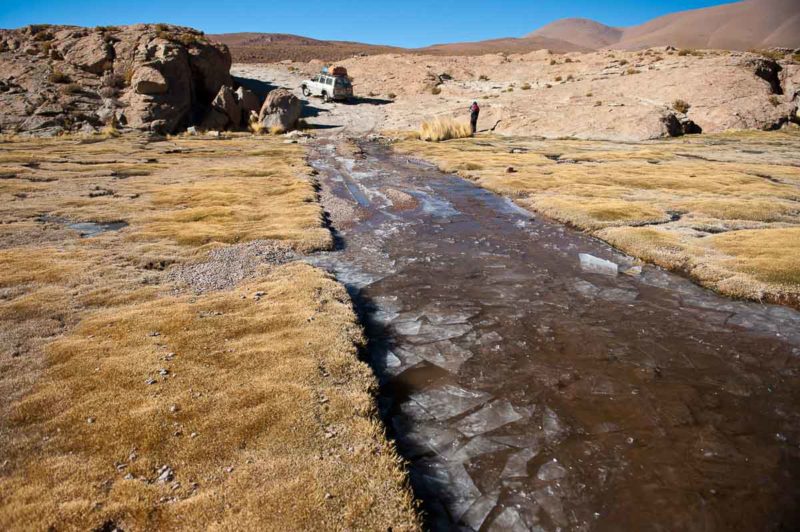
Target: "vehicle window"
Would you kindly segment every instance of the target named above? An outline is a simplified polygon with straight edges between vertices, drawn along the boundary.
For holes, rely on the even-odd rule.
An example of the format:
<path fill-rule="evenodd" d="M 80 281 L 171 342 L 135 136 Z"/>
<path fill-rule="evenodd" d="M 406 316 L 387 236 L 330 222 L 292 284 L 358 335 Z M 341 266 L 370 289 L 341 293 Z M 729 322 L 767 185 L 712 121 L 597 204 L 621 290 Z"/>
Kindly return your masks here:
<path fill-rule="evenodd" d="M 326 84 L 329 85 L 333 85 L 333 78 L 329 78 L 331 77 L 327 78 L 326 79 Z"/>

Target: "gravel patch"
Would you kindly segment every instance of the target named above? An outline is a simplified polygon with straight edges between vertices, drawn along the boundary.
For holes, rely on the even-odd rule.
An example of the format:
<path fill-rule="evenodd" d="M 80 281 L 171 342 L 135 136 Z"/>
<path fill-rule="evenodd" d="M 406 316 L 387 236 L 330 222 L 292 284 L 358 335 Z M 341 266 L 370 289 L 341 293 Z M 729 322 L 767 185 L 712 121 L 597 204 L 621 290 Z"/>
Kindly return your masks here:
<path fill-rule="evenodd" d="M 187 286 L 197 292 L 203 292 L 228 289 L 236 285 L 243 280 L 254 276 L 259 268 L 264 265 L 280 265 L 297 259 L 299 255 L 286 245 L 278 242 L 266 240 L 259 240 L 243 244 L 231 245 L 213 250 L 207 256 L 205 261 L 182 265 L 172 268 L 166 276 L 169 280 L 178 284 Z"/>

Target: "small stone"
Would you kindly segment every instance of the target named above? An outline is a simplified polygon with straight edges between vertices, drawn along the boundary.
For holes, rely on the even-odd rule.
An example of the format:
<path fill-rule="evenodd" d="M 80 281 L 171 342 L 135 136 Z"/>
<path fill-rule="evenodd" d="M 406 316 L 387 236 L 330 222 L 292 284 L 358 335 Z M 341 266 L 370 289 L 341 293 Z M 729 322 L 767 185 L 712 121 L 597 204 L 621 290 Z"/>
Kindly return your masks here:
<path fill-rule="evenodd" d="M 164 465 L 157 472 L 158 476 L 157 478 L 157 482 L 162 483 L 166 483 L 172 481 L 174 477 L 174 473 L 172 469 L 168 466 Z"/>
<path fill-rule="evenodd" d="M 190 435 L 191 438 L 195 438 L 198 437 L 198 433 L 194 432 L 193 431 Z"/>
<path fill-rule="evenodd" d="M 180 410 L 178 406 L 173 404 L 173 405 L 170 406 L 169 409 L 171 413 L 175 413 Z"/>
<path fill-rule="evenodd" d="M 227 473 L 232 473 L 235 467 L 229 466 L 224 469 L 224 471 Z"/>
<path fill-rule="evenodd" d="M 169 370 L 165 368 L 163 368 L 159 369 L 159 375 L 165 376 L 169 375 Z"/>
<path fill-rule="evenodd" d="M 254 293 L 254 298 L 260 298 L 266 295 L 266 293 L 262 291 L 258 291 Z"/>
<path fill-rule="evenodd" d="M 332 499 L 333 497 L 334 496 L 330 493 L 325 493 L 325 499 Z"/>
<path fill-rule="evenodd" d="M 147 385 L 153 385 L 157 383 L 157 381 L 153 378 L 149 378 L 146 382 Z"/>
<path fill-rule="evenodd" d="M 506 168 L 506 173 L 516 173 L 517 171 L 514 167 L 510 166 Z"/>
<path fill-rule="evenodd" d="M 134 477 L 130 472 L 123 477 L 126 480 L 133 480 L 134 478 Z"/>
<path fill-rule="evenodd" d="M 87 419 L 87 423 L 89 424 L 93 424 L 95 422 L 95 418 L 91 417 L 88 417 Z"/>
<path fill-rule="evenodd" d="M 156 337 L 160 336 L 160 332 L 156 331 L 151 331 L 153 332 L 149 332 L 148 335 L 150 337 Z"/>

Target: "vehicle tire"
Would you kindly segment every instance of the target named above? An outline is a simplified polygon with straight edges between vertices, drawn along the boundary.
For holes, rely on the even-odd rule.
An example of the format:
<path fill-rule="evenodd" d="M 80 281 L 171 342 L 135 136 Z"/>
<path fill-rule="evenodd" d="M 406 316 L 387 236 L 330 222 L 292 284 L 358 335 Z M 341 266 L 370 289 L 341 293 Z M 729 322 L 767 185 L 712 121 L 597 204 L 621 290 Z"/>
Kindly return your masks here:
<path fill-rule="evenodd" d="M 309 97 L 311 93 L 307 87 L 308 86 L 302 86 L 302 92 L 303 96 L 308 97 Z"/>
<path fill-rule="evenodd" d="M 327 93 L 328 92 L 323 92 L 322 95 L 323 102 L 328 103 L 332 100 L 330 98 Z"/>

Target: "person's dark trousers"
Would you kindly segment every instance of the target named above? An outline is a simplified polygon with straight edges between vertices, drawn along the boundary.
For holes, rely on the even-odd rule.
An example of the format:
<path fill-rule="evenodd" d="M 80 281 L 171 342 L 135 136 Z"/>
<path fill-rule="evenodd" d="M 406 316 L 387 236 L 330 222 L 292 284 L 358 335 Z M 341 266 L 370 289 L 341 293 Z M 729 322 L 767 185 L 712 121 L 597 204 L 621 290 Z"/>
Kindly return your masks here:
<path fill-rule="evenodd" d="M 478 113 L 473 113 L 471 116 L 471 129 L 473 134 L 475 134 L 477 130 Z"/>

